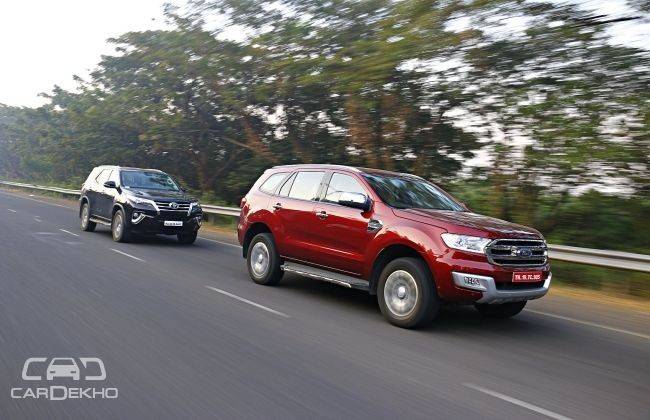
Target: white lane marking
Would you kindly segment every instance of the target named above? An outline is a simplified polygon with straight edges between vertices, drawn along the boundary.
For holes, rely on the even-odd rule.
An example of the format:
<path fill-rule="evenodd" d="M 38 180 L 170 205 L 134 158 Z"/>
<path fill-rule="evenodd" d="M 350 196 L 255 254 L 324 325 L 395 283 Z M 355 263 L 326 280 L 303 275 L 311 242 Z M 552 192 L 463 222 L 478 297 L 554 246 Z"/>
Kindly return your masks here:
<path fill-rule="evenodd" d="M 559 420 L 571 420 L 570 418 L 551 411 L 523 401 L 517 399 L 488 389 L 480 386 L 469 383 L 463 383 L 462 385 L 469 388 L 476 390 L 519 406 L 554 419 Z"/>
<path fill-rule="evenodd" d="M 128 257 L 141 262 L 145 262 L 144 260 L 129 254 L 116 249 L 111 248 L 111 250 L 117 253 Z"/>
<path fill-rule="evenodd" d="M 199 238 L 204 240 L 229 246 L 238 248 L 242 248 L 240 247 L 242 246 L 229 243 L 211 239 L 200 236 L 199 237 Z"/>
<path fill-rule="evenodd" d="M 564 320 L 580 324 L 612 331 L 626 334 L 650 340 L 650 335 L 645 334 L 617 328 L 609 326 L 591 322 L 554 314 L 530 309 L 528 309 L 525 311 L 537 314 L 555 318 Z"/>
<path fill-rule="evenodd" d="M 37 216 L 35 216 L 34 219 L 35 221 L 40 223 L 41 222 L 43 221 Z"/>
<path fill-rule="evenodd" d="M 7 209 L 8 211 L 13 213 L 17 213 L 17 211 L 13 209 Z"/>
<path fill-rule="evenodd" d="M 4 194 L 15 198 L 19 198 L 23 199 L 37 202 L 48 205 L 60 207 L 65 208 L 73 208 L 75 207 L 69 206 L 65 206 L 60 204 L 48 202 L 41 200 L 36 199 L 8 193 L 5 191 L 1 191 L 3 195 Z"/>
<path fill-rule="evenodd" d="M 286 314 L 267 307 L 251 301 L 220 289 L 206 285 L 205 287 L 209 289 L 237 300 L 248 304 L 258 308 L 269 312 L 286 318 L 290 318 L 290 316 Z"/>
<path fill-rule="evenodd" d="M 68 234 L 75 236 L 75 237 L 79 237 L 79 235 L 77 234 L 64 229 L 60 229 L 58 230 Z"/>

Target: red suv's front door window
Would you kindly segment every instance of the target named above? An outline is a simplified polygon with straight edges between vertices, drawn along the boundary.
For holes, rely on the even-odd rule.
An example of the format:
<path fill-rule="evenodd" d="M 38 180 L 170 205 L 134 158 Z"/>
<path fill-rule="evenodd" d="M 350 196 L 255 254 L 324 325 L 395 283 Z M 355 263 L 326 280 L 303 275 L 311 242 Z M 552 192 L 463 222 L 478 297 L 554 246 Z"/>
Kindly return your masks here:
<path fill-rule="evenodd" d="M 339 205 L 339 199 L 342 193 L 353 193 L 369 195 L 357 179 L 350 175 L 339 173 L 334 173 L 327 187 L 323 201 L 317 204 L 315 208 L 317 218 L 312 227 L 312 235 L 315 237 L 320 250 L 314 257 L 315 263 L 351 273 L 361 274 L 363 265 L 364 252 L 369 240 L 374 236 L 367 231 L 370 213 L 359 209 Z"/>

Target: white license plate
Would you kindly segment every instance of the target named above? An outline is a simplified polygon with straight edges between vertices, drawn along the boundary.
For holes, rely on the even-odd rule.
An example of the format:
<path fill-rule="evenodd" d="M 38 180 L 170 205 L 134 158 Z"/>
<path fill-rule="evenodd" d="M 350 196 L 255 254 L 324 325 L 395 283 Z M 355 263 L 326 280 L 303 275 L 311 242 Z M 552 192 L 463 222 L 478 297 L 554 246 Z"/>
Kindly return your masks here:
<path fill-rule="evenodd" d="M 164 226 L 175 227 L 179 227 L 183 226 L 183 222 L 181 221 L 164 221 Z"/>

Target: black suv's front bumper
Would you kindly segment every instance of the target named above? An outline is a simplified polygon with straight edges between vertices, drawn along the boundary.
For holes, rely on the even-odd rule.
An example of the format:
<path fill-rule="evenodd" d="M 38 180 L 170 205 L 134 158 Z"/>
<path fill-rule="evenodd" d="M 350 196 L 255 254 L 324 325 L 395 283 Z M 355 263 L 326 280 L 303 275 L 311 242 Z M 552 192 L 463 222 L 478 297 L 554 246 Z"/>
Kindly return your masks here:
<path fill-rule="evenodd" d="M 195 232 L 201 227 L 202 221 L 202 211 L 194 211 L 189 214 L 187 212 L 169 211 L 162 211 L 158 212 L 150 209 L 134 207 L 131 211 L 129 217 L 131 231 L 135 233 L 172 235 Z M 178 225 L 176 226 L 168 226 L 170 225 Z"/>

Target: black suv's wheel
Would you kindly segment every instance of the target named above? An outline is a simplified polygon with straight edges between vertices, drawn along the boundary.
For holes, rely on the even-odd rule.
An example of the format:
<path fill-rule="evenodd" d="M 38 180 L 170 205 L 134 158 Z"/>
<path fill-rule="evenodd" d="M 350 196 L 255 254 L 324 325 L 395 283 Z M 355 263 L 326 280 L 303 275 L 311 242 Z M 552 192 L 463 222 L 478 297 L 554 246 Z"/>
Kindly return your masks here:
<path fill-rule="evenodd" d="M 130 228 L 122 210 L 117 210 L 113 216 L 111 227 L 112 236 L 114 241 L 119 242 L 128 242 L 130 238 Z"/>
<path fill-rule="evenodd" d="M 90 207 L 88 202 L 84 201 L 82 205 L 81 212 L 81 230 L 91 232 L 95 230 L 96 226 L 95 222 L 90 221 Z"/>
<path fill-rule="evenodd" d="M 181 233 L 177 235 L 177 236 L 179 243 L 184 244 L 193 244 L 197 238 L 198 232 L 196 231 L 192 233 Z"/>
<path fill-rule="evenodd" d="M 377 297 L 382 314 L 391 323 L 402 328 L 413 328 L 424 325 L 432 321 L 438 313 L 440 304 L 432 277 L 429 270 L 424 261 L 411 257 L 396 259 L 387 264 L 379 278 Z"/>
<path fill-rule="evenodd" d="M 508 318 L 516 315 L 520 313 L 524 308 L 526 304 L 526 301 L 522 301 L 520 302 L 511 302 L 500 304 L 475 304 L 476 309 L 483 315 L 494 318 Z"/>
<path fill-rule="evenodd" d="M 283 273 L 280 267 L 280 258 L 274 243 L 273 236 L 269 233 L 260 233 L 253 238 L 248 248 L 247 259 L 247 264 L 249 275 L 254 282 L 264 285 L 275 285 L 281 280 Z"/>

